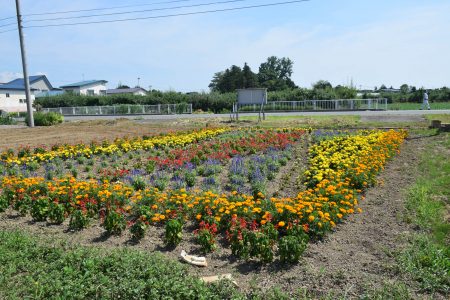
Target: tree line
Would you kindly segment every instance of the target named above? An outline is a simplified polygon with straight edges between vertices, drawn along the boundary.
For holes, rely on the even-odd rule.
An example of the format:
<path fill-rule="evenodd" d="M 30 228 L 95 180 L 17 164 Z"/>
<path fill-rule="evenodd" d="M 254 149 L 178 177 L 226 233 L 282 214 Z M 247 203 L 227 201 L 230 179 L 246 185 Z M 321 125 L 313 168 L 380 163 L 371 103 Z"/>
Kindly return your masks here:
<path fill-rule="evenodd" d="M 408 102 L 417 103 L 422 101 L 425 90 L 428 92 L 429 100 L 432 102 L 445 102 L 450 101 L 450 88 L 445 87 L 433 89 L 417 88 L 414 86 L 410 86 L 406 84 L 400 86 L 400 90 L 396 92 L 388 91 L 393 89 L 392 87 L 388 89 L 383 85 L 380 86 L 380 88 L 375 88 L 374 93 L 379 93 L 378 97 L 387 99 L 389 103 L 401 103 Z M 362 98 L 374 98 L 373 93 L 363 93 Z"/>
<path fill-rule="evenodd" d="M 316 99 L 321 100 L 344 99 L 353 99 L 358 97 L 358 90 L 353 86 L 344 86 L 338 85 L 333 87 L 331 83 L 325 80 L 321 80 L 313 84 L 311 88 L 302 88 L 297 86 L 291 78 L 293 73 L 293 61 L 285 57 L 280 58 L 272 56 L 259 65 L 258 73 L 253 72 L 246 62 L 243 67 L 233 65 L 223 71 L 215 72 L 209 86 L 211 92 L 193 93 L 184 93 L 172 91 L 163 91 L 153 90 L 142 96 L 127 94 L 117 94 L 105 96 L 91 96 L 77 95 L 68 93 L 56 96 L 37 98 L 34 103 L 37 108 L 42 107 L 48 108 L 57 107 L 86 106 L 105 106 L 123 104 L 138 104 L 145 105 L 191 103 L 194 110 L 210 111 L 215 113 L 224 112 L 229 112 L 237 98 L 236 90 L 244 88 L 266 88 L 268 92 L 268 101 L 296 101 Z M 389 102 L 418 102 L 422 101 L 424 89 L 403 84 L 397 93 L 383 85 L 369 92 L 362 94 L 361 98 L 387 98 Z M 450 88 L 444 88 L 429 90 L 430 101 L 450 101 Z M 128 86 L 120 84 L 120 88 L 128 88 Z"/>

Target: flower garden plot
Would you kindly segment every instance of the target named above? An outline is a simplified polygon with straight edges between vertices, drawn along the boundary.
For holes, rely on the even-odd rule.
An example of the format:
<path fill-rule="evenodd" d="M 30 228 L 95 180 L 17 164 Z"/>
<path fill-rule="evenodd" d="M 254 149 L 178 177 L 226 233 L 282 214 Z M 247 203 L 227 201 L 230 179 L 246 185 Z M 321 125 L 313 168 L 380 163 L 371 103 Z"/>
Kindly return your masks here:
<path fill-rule="evenodd" d="M 83 229 L 94 219 L 99 219 L 103 227 L 111 234 L 119 234 L 128 227 L 135 239 L 143 238 L 149 226 L 165 228 L 165 242 L 174 246 L 182 239 L 181 230 L 187 223 L 194 224 L 197 243 L 206 252 L 216 249 L 218 238 L 225 238 L 234 255 L 245 259 L 254 258 L 264 262 L 271 262 L 277 254 L 282 261 L 297 261 L 304 250 L 309 238 L 317 238 L 328 232 L 347 215 L 355 212 L 363 189 L 375 182 L 375 176 L 398 150 L 406 134 L 400 131 L 380 131 L 362 132 L 327 138 L 311 146 L 309 152 L 310 167 L 305 173 L 308 189 L 286 198 L 278 198 L 265 195 L 264 188 L 283 163 L 292 164 L 289 156 L 290 150 L 307 133 L 301 129 L 281 130 L 240 130 L 236 132 L 225 132 L 199 142 L 159 149 L 160 157 L 150 154 L 146 161 L 151 162 L 148 174 L 132 174 L 133 170 L 107 178 L 85 180 L 72 177 L 50 180 L 39 177 L 24 178 L 7 176 L 3 178 L 0 205 L 3 209 L 9 206 L 23 214 L 30 214 L 34 220 L 61 223 L 67 219 L 71 229 Z M 195 171 L 194 184 L 190 188 L 185 172 Z M 162 174 L 172 176 L 165 187 L 159 186 Z M 218 179 L 221 172 L 226 172 L 227 176 L 214 185 L 211 178 Z M 183 185 L 176 183 L 181 177 L 185 180 Z M 217 158 L 217 149 L 222 150 Z"/>

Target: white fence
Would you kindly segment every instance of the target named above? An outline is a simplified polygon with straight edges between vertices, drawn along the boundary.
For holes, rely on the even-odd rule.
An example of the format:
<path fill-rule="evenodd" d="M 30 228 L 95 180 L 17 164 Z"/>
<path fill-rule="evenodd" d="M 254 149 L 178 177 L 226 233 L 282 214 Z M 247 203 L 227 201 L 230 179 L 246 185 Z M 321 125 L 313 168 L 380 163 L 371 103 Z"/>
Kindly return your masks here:
<path fill-rule="evenodd" d="M 52 108 L 43 108 L 42 112 L 56 112 L 66 116 L 93 115 L 156 115 L 179 114 L 192 114 L 192 104 L 181 103 L 179 104 L 169 104 L 147 105 L 127 105 L 101 106 L 64 107 Z"/>
<path fill-rule="evenodd" d="M 289 111 L 338 111 L 361 110 L 387 110 L 387 99 L 341 99 L 337 100 L 315 100 L 293 101 L 272 101 L 264 104 L 263 109 L 264 112 Z M 235 104 L 233 108 L 233 112 L 261 112 L 261 105 L 251 104 Z"/>

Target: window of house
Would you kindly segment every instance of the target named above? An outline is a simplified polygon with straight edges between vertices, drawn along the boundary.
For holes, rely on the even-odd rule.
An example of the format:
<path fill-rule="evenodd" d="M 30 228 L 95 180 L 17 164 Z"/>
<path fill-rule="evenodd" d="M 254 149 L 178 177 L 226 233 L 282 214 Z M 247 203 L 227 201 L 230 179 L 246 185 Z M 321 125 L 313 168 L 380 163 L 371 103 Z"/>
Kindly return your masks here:
<path fill-rule="evenodd" d="M 10 96 L 10 94 L 8 93 L 6 93 L 6 97 L 9 98 Z"/>
<path fill-rule="evenodd" d="M 87 90 L 87 95 L 92 96 L 94 95 L 94 90 L 90 89 Z"/>

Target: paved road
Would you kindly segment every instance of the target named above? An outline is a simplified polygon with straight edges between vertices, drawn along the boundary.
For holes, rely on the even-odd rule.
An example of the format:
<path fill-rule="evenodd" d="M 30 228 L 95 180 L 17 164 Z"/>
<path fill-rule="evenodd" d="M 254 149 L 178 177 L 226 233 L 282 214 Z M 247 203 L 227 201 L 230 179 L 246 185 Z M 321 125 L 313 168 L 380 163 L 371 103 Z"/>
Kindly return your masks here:
<path fill-rule="evenodd" d="M 450 114 L 450 110 L 430 110 L 426 111 L 418 110 L 400 110 L 398 111 L 357 111 L 313 112 L 290 112 L 266 113 L 266 116 L 335 116 L 352 115 L 361 116 L 361 121 L 384 121 L 388 122 L 403 121 L 416 121 L 423 120 L 424 114 Z M 65 116 L 65 121 L 86 120 L 106 120 L 122 118 L 146 120 L 165 120 L 184 119 L 207 118 L 230 118 L 230 114 L 188 114 L 184 115 L 133 115 L 111 116 Z M 239 117 L 250 116 L 257 116 L 257 114 L 243 113 Z"/>

